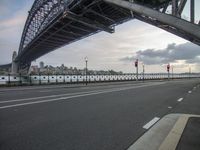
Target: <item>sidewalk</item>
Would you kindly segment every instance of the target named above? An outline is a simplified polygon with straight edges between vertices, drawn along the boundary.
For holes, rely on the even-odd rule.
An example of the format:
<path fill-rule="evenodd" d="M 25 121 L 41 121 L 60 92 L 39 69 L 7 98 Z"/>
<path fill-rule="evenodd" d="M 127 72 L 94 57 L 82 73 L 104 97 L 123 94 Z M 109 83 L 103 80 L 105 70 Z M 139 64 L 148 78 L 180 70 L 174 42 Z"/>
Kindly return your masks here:
<path fill-rule="evenodd" d="M 127 150 L 199 150 L 200 148 L 200 116 L 198 115 L 178 114 L 169 114 L 164 117 L 151 128 L 141 137 Z"/>

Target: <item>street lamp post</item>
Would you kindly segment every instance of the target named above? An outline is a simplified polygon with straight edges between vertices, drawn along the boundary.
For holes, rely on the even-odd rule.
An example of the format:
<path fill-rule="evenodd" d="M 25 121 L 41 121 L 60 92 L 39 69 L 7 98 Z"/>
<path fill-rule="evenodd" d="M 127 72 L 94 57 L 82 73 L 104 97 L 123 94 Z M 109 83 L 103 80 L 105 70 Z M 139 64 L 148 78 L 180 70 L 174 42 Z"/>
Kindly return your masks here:
<path fill-rule="evenodd" d="M 145 65 L 143 63 L 143 81 L 144 83 L 144 79 L 145 69 Z"/>
<path fill-rule="evenodd" d="M 138 58 L 135 62 L 136 72 L 136 79 L 138 82 Z"/>
<path fill-rule="evenodd" d="M 189 65 L 189 80 L 191 77 L 191 67 Z"/>
<path fill-rule="evenodd" d="M 85 57 L 86 69 L 85 68 L 86 81 L 86 86 L 88 81 L 87 80 L 87 71 L 88 59 L 89 58 Z"/>

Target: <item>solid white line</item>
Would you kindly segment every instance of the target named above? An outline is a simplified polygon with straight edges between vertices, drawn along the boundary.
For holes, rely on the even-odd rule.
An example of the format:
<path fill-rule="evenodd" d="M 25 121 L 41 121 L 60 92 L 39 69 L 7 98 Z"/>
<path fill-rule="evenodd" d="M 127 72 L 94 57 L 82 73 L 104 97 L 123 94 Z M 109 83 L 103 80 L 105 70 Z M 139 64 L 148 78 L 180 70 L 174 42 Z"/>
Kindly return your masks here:
<path fill-rule="evenodd" d="M 18 99 L 14 100 L 0 101 L 0 104 L 7 103 L 15 102 L 26 101 L 35 100 L 49 98 L 53 98 L 61 96 L 67 96 L 75 94 L 81 94 L 93 92 L 94 91 L 90 91 L 88 92 L 79 92 L 64 94 L 53 95 L 47 96 L 36 97 L 30 98 Z"/>
<path fill-rule="evenodd" d="M 95 92 L 101 92 L 106 90 L 92 90 L 94 91 L 79 92 L 64 94 L 53 95 L 47 96 L 36 97 L 30 98 L 17 99 L 13 100 L 0 101 L 0 104 L 9 103 L 15 102 L 28 101 L 41 99 L 52 98 L 63 96 L 75 95 L 75 94 L 79 95 L 77 94 L 85 94 Z M 130 88 L 130 86 L 126 88 L 128 88 L 132 89 L 137 88 L 150 86 L 152 85 L 141 85 L 137 86 L 133 86 L 135 87 L 131 86 Z M 120 88 L 116 88 L 114 89 L 118 89 Z M 155 84 L 153 85 L 157 85 L 157 84 Z M 161 84 L 158 84 L 158 86 L 159 85 Z M 111 88 L 110 90 L 112 90 Z"/>
<path fill-rule="evenodd" d="M 28 105 L 42 103 L 50 102 L 55 101 L 66 100 L 68 99 L 81 97 L 95 95 L 106 93 L 109 93 L 114 92 L 127 90 L 135 88 L 136 87 L 131 87 L 127 88 L 123 88 L 111 90 L 104 91 L 89 93 L 79 95 L 75 95 L 67 97 L 62 97 L 54 99 L 47 100 L 43 100 L 31 102 L 22 103 L 18 104 L 11 105 L 1 106 L 0 109 L 10 108 L 15 107 Z M 140 87 L 142 87 L 141 85 Z"/>
<path fill-rule="evenodd" d="M 160 118 L 158 117 L 153 118 L 150 122 L 149 122 L 145 125 L 143 127 L 144 129 L 148 129 L 156 123 Z"/>
<path fill-rule="evenodd" d="M 180 102 L 184 99 L 182 98 L 180 98 L 176 101 Z"/>
<path fill-rule="evenodd" d="M 57 91 L 55 90 L 43 90 L 38 92 L 40 92 L 41 93 L 50 92 Z"/>

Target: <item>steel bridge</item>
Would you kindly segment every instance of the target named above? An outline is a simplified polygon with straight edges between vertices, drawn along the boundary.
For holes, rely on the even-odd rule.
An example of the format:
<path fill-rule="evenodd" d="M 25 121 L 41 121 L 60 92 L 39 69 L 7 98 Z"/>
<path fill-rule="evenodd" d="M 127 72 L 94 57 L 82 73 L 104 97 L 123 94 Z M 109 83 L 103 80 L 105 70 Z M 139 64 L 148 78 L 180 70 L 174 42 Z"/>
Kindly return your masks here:
<path fill-rule="evenodd" d="M 165 30 L 176 35 L 194 43 L 200 45 L 200 22 L 195 19 L 195 0 L 40 0 L 35 0 L 34 4 L 29 12 L 22 35 L 20 44 L 18 54 L 14 61 L 15 65 L 21 71 L 28 69 L 32 61 L 50 52 L 63 46 L 97 33 L 103 31 L 110 33 L 115 33 L 115 26 L 130 20 L 133 19 L 137 19 Z M 185 21 L 182 17 L 182 13 L 186 5 L 186 1 L 190 1 L 190 19 Z"/>

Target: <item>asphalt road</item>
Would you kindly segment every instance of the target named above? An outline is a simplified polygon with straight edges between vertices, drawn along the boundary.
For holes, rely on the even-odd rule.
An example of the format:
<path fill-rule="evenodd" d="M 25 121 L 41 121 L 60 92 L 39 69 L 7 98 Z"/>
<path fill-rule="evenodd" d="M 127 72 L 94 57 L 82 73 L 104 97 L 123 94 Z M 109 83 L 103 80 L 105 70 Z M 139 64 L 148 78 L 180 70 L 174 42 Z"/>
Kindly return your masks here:
<path fill-rule="evenodd" d="M 110 83 L 99 85 L 90 85 L 86 87 L 82 85 L 64 86 L 23 87 L 16 88 L 6 88 L 0 89 L 0 149 L 3 150 L 125 150 L 135 141 L 149 129 L 143 127 L 156 117 L 161 118 L 165 115 L 171 113 L 191 113 L 200 114 L 200 102 L 199 98 L 200 94 L 200 79 L 183 80 L 148 82 L 138 82 L 114 83 Z"/>

